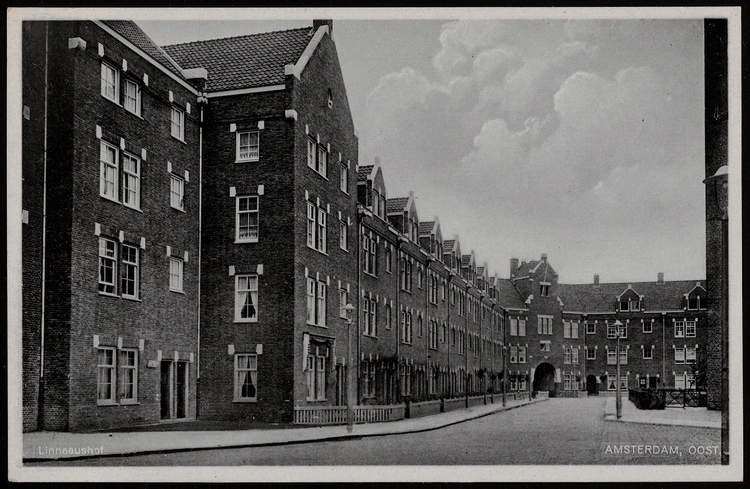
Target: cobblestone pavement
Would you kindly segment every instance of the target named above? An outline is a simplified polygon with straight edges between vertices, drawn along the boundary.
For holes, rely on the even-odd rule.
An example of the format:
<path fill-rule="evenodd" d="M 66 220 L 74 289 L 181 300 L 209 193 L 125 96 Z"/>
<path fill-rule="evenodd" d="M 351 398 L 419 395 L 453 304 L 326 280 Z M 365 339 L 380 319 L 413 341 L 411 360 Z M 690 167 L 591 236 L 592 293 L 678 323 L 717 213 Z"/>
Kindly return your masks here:
<path fill-rule="evenodd" d="M 655 464 L 688 464 L 692 465 L 719 464 L 720 429 L 639 424 L 604 421 L 604 398 L 553 399 L 428 432 L 282 446 L 213 450 L 94 459 L 65 462 L 48 462 L 27 464 L 31 466 L 121 466 L 264 465 L 503 465 L 526 464 L 542 465 Z"/>

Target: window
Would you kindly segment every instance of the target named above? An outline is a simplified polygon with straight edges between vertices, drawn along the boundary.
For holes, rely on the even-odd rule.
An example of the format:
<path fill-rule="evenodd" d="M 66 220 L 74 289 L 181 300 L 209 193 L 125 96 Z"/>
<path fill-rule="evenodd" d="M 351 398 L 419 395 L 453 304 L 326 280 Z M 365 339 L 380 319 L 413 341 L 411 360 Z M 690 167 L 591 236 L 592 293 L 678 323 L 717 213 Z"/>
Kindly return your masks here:
<path fill-rule="evenodd" d="M 386 272 L 392 273 L 392 251 L 390 245 L 386 244 L 385 251 L 385 262 Z"/>
<path fill-rule="evenodd" d="M 170 266 L 169 285 L 171 291 L 182 292 L 183 290 L 183 260 L 175 257 L 170 257 Z"/>
<path fill-rule="evenodd" d="M 643 359 L 653 359 L 653 349 L 649 347 L 644 347 L 642 351 L 643 351 Z"/>
<path fill-rule="evenodd" d="M 510 336 L 517 336 L 518 334 L 518 319 L 514 318 L 510 318 Z"/>
<path fill-rule="evenodd" d="M 422 289 L 423 287 L 423 271 L 421 266 L 418 266 L 418 270 L 417 279 L 418 277 L 417 284 L 419 289 Z"/>
<path fill-rule="evenodd" d="M 607 338 L 610 339 L 616 339 L 617 337 L 617 327 L 613 324 L 615 323 L 607 323 Z"/>
<path fill-rule="evenodd" d="M 620 301 L 620 311 L 625 312 L 629 311 L 630 308 L 629 301 Z"/>
<path fill-rule="evenodd" d="M 431 319 L 429 322 L 428 340 L 429 348 L 437 350 L 438 346 L 437 322 Z"/>
<path fill-rule="evenodd" d="M 541 283 L 540 286 L 540 296 L 545 297 L 549 296 L 549 290 L 550 284 L 545 283 Z"/>
<path fill-rule="evenodd" d="M 171 135 L 181 141 L 184 141 L 184 135 L 185 123 L 184 112 L 176 107 L 172 107 L 171 114 Z"/>
<path fill-rule="evenodd" d="M 121 270 L 121 293 L 124 298 L 138 299 L 139 283 L 139 269 L 138 248 L 128 245 L 123 244 L 121 254 L 122 263 Z"/>
<path fill-rule="evenodd" d="M 540 351 L 544 352 L 548 352 L 551 351 L 551 342 L 547 340 L 544 340 L 540 342 Z"/>
<path fill-rule="evenodd" d="M 447 326 L 445 322 L 443 322 L 441 328 L 441 342 L 443 343 L 447 343 L 448 340 L 447 339 L 448 334 L 447 330 Z"/>
<path fill-rule="evenodd" d="M 339 237 L 340 239 L 340 248 L 345 251 L 348 250 L 348 228 L 347 221 L 343 218 L 339 221 L 340 225 L 339 227 L 340 229 Z"/>
<path fill-rule="evenodd" d="M 526 346 L 519 346 L 518 349 L 518 363 L 526 363 Z"/>
<path fill-rule="evenodd" d="M 571 337 L 575 339 L 579 338 L 579 324 L 578 322 L 574 322 L 572 323 L 571 324 Z"/>
<path fill-rule="evenodd" d="M 571 336 L 571 323 L 568 321 L 564 321 L 564 338 L 570 338 Z"/>
<path fill-rule="evenodd" d="M 348 291 L 344 288 L 339 288 L 340 316 L 342 319 L 347 317 L 346 305 L 348 304 Z"/>
<path fill-rule="evenodd" d="M 688 310 L 697 310 L 701 308 L 702 306 L 701 300 L 700 296 L 696 296 L 694 297 L 688 298 Z"/>
<path fill-rule="evenodd" d="M 327 282 L 309 277 L 307 279 L 307 323 L 323 327 L 326 326 L 327 289 Z"/>
<path fill-rule="evenodd" d="M 116 284 L 115 280 L 116 274 L 117 254 L 117 250 L 115 242 L 111 240 L 103 238 L 99 238 L 99 284 L 98 289 L 100 293 L 111 294 L 116 294 Z"/>
<path fill-rule="evenodd" d="M 552 316 L 538 316 L 538 334 L 543 334 L 552 335 Z"/>
<path fill-rule="evenodd" d="M 118 180 L 119 166 L 118 149 L 114 146 L 101 141 L 100 146 L 100 196 L 117 201 L 118 199 Z"/>
<path fill-rule="evenodd" d="M 126 79 L 124 83 L 124 90 L 123 105 L 126 110 L 136 115 L 141 116 L 141 89 L 138 83 L 128 79 Z"/>
<path fill-rule="evenodd" d="M 620 348 L 620 364 L 623 365 L 627 365 L 628 363 L 628 359 L 627 355 L 628 349 L 626 348 Z"/>
<path fill-rule="evenodd" d="M 402 342 L 407 343 L 412 343 L 412 313 L 408 311 L 402 311 L 401 314 Z"/>
<path fill-rule="evenodd" d="M 101 66 L 101 92 L 102 96 L 114 102 L 119 104 L 119 70 L 116 68 L 108 64 L 103 62 Z"/>
<path fill-rule="evenodd" d="M 327 250 L 327 213 L 325 208 L 321 207 L 316 207 L 314 203 L 307 201 L 307 245 L 325 254 Z"/>
<path fill-rule="evenodd" d="M 627 338 L 627 323 L 622 323 L 619 328 L 619 332 L 620 338 Z"/>
<path fill-rule="evenodd" d="M 563 376 L 564 384 L 564 390 L 571 390 L 571 374 L 567 373 L 566 372 Z"/>
<path fill-rule="evenodd" d="M 321 144 L 318 144 L 314 138 L 308 138 L 307 153 L 307 158 L 308 166 L 325 178 L 327 175 L 327 154 L 326 147 Z"/>
<path fill-rule="evenodd" d="M 374 362 L 366 361 L 362 363 L 362 390 L 363 396 L 368 397 L 375 397 L 376 393 L 376 366 Z"/>
<path fill-rule="evenodd" d="M 257 322 L 258 290 L 258 279 L 257 275 L 235 275 L 235 322 Z"/>
<path fill-rule="evenodd" d="M 237 402 L 257 401 L 257 367 L 258 359 L 257 355 L 251 354 L 235 354 L 234 377 L 234 401 Z"/>
<path fill-rule="evenodd" d="M 376 240 L 370 233 L 369 235 L 365 234 L 363 237 L 363 246 L 364 272 L 373 275 L 377 276 L 377 270 L 376 266 L 377 262 L 377 249 Z"/>
<path fill-rule="evenodd" d="M 119 359 L 118 370 L 119 374 L 118 383 L 119 402 L 122 404 L 133 403 L 137 402 L 138 370 L 138 351 L 134 349 L 123 349 L 119 351 Z"/>
<path fill-rule="evenodd" d="M 377 333 L 376 325 L 377 313 L 377 301 L 373 298 L 363 298 L 363 315 L 364 335 L 376 337 Z"/>
<path fill-rule="evenodd" d="M 686 321 L 686 326 L 685 330 L 686 334 L 686 337 L 695 337 L 696 335 L 696 321 Z"/>
<path fill-rule="evenodd" d="M 617 361 L 617 354 L 616 349 L 607 349 L 607 364 L 610 365 L 616 365 Z"/>
<path fill-rule="evenodd" d="M 578 348 L 574 348 L 571 350 L 572 356 L 572 363 L 574 364 L 578 364 L 579 362 L 579 350 Z"/>
<path fill-rule="evenodd" d="M 596 332 L 596 323 L 594 322 L 587 321 L 586 324 L 586 334 L 595 334 Z"/>
<path fill-rule="evenodd" d="M 123 204 L 131 208 L 140 209 L 140 159 L 127 153 L 123 153 L 123 171 L 124 175 L 123 182 Z"/>
<path fill-rule="evenodd" d="M 180 210 L 184 210 L 184 179 L 174 174 L 170 174 L 170 203 L 171 207 Z"/>
<path fill-rule="evenodd" d="M 423 324 L 421 315 L 418 315 L 417 320 L 417 333 L 418 337 L 423 337 Z"/>
<path fill-rule="evenodd" d="M 675 363 L 678 364 L 684 364 L 685 362 L 685 348 L 683 347 L 676 347 L 675 350 Z"/>
<path fill-rule="evenodd" d="M 259 231 L 258 227 L 259 219 L 259 211 L 258 209 L 259 201 L 257 196 L 241 196 L 236 198 L 236 231 L 235 242 L 257 242 Z"/>
<path fill-rule="evenodd" d="M 236 133 L 236 162 L 255 161 L 259 160 L 259 131 L 242 131 Z"/>
<path fill-rule="evenodd" d="M 510 355 L 509 362 L 512 363 L 517 363 L 518 359 L 518 347 L 516 346 L 511 346 L 510 349 Z"/>
<path fill-rule="evenodd" d="M 327 175 L 327 153 L 326 148 L 322 145 L 318 145 L 318 151 L 317 172 L 324 177 L 328 176 Z"/>
<path fill-rule="evenodd" d="M 571 362 L 571 348 L 564 348 L 564 363 L 566 364 L 570 364 Z"/>
<path fill-rule="evenodd" d="M 306 371 L 307 383 L 307 401 L 319 401 L 326 400 L 326 359 L 327 349 L 319 347 L 312 347 L 307 358 L 307 367 Z"/>
<path fill-rule="evenodd" d="M 696 363 L 696 347 L 687 346 L 685 352 L 685 359 L 687 364 L 692 364 Z"/>
<path fill-rule="evenodd" d="M 386 303 L 385 306 L 385 326 L 388 331 L 392 328 L 392 308 L 390 303 Z"/>
<path fill-rule="evenodd" d="M 401 286 L 403 291 L 412 292 L 412 263 L 406 258 L 402 259 L 401 280 Z"/>
<path fill-rule="evenodd" d="M 679 338 L 685 337 L 685 321 L 675 321 L 674 325 L 674 337 Z"/>
<path fill-rule="evenodd" d="M 685 389 L 686 387 L 686 375 L 684 374 L 675 374 L 675 389 Z"/>
<path fill-rule="evenodd" d="M 526 336 L 526 319 L 519 319 L 518 321 L 519 325 L 518 326 L 518 330 L 519 336 Z"/>
<path fill-rule="evenodd" d="M 592 347 L 587 347 L 586 352 L 586 359 L 589 360 L 595 360 L 596 358 L 596 349 Z"/>
<path fill-rule="evenodd" d="M 97 404 L 107 404 L 115 402 L 115 348 L 98 348 L 98 354 L 97 377 Z"/>
<path fill-rule="evenodd" d="M 349 177 L 348 178 L 349 169 L 346 163 L 342 162 L 340 164 L 340 190 L 347 194 L 349 193 L 348 183 Z"/>
<path fill-rule="evenodd" d="M 650 321 L 644 321 L 643 324 L 643 333 L 652 333 L 653 331 L 653 323 Z"/>

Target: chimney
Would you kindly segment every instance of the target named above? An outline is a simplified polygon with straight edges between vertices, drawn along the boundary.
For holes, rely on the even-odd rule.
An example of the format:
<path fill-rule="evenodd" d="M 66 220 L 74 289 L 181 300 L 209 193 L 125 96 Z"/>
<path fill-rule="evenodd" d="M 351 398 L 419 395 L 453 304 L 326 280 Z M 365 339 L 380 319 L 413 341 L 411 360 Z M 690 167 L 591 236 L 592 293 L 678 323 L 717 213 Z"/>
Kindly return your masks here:
<path fill-rule="evenodd" d="M 594 277 L 594 284 L 593 282 L 594 287 L 599 287 L 600 278 L 599 274 L 595 274 Z"/>
<path fill-rule="evenodd" d="M 379 156 L 375 156 L 374 160 L 374 164 L 377 166 L 381 165 L 380 164 L 380 158 Z"/>
<path fill-rule="evenodd" d="M 547 254 L 545 253 L 544 252 L 541 256 L 541 260 L 546 263 L 547 261 Z"/>
<path fill-rule="evenodd" d="M 320 19 L 316 19 L 318 20 L 313 20 L 313 28 L 314 32 L 317 32 L 320 27 L 324 25 L 327 25 L 329 30 L 329 35 L 333 34 L 332 33 L 333 27 L 333 20 L 331 19 L 322 20 Z"/>
<path fill-rule="evenodd" d="M 519 260 L 516 258 L 511 258 L 510 261 L 510 274 L 511 278 L 515 275 L 518 269 Z"/>
<path fill-rule="evenodd" d="M 657 277 L 657 284 L 664 284 L 664 273 L 662 272 L 658 272 Z"/>

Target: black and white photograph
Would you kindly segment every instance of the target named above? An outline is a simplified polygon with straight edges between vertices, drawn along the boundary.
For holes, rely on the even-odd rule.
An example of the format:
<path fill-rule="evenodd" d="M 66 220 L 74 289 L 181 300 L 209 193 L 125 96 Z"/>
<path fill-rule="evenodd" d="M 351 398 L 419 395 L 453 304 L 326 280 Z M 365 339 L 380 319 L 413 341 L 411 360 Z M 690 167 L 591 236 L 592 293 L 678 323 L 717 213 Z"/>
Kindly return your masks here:
<path fill-rule="evenodd" d="M 741 481 L 743 471 L 740 7 L 687 8 L 95 9 L 15 8 L 7 11 L 8 473 L 12 481 L 383 481 L 509 482 L 558 481 Z"/>

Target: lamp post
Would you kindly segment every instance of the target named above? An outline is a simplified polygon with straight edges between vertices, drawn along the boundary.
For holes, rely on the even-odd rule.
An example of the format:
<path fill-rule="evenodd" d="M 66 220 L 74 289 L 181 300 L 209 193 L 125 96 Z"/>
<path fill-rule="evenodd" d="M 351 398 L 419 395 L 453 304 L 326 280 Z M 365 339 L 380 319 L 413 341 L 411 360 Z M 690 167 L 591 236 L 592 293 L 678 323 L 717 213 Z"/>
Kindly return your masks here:
<path fill-rule="evenodd" d="M 618 320 L 616 320 L 613 326 L 616 328 L 616 337 L 617 341 L 616 356 L 616 373 L 617 377 L 616 384 L 616 418 L 619 420 L 622 416 L 621 384 L 620 363 L 620 329 L 623 324 Z"/>
<path fill-rule="evenodd" d="M 352 379 L 353 365 L 353 361 L 351 353 L 351 326 L 353 322 L 353 316 L 354 306 L 348 302 L 345 307 L 345 313 L 347 328 L 347 341 L 348 339 L 347 355 L 348 363 L 346 381 L 346 395 L 347 417 L 347 432 L 350 433 L 353 431 L 353 423 L 354 419 L 353 412 L 353 406 L 352 391 L 351 387 L 354 382 Z"/>

